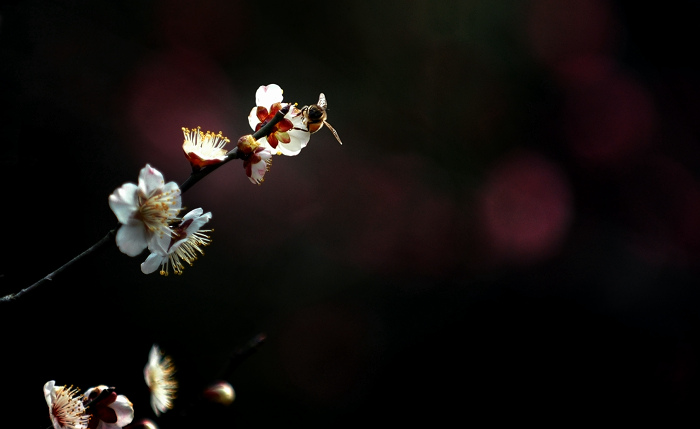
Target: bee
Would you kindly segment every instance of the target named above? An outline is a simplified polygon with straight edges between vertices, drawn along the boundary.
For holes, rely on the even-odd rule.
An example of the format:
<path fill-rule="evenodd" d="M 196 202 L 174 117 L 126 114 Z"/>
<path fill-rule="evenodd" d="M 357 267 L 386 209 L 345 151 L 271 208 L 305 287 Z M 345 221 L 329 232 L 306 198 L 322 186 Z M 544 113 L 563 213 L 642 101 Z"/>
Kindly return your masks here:
<path fill-rule="evenodd" d="M 324 124 L 333 134 L 339 143 L 342 145 L 342 142 L 336 130 L 326 121 L 327 115 L 327 102 L 324 94 L 320 93 L 318 102 L 309 106 L 305 106 L 301 109 L 301 113 L 303 116 L 303 122 L 307 127 L 309 132 L 313 134 L 323 127 Z"/>

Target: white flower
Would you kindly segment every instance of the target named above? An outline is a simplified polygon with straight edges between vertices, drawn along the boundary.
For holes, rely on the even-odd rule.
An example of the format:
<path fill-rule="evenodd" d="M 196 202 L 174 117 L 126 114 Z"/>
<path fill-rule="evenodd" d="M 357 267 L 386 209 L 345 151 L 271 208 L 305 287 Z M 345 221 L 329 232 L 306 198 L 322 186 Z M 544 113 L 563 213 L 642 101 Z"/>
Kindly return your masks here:
<path fill-rule="evenodd" d="M 231 141 L 220 133 L 216 134 L 210 131 L 203 133 L 199 127 L 195 129 L 182 128 L 185 139 L 183 145 L 183 150 L 187 158 L 195 170 L 197 170 L 205 166 L 219 163 L 225 160 L 227 151 L 223 147 Z"/>
<path fill-rule="evenodd" d="M 137 185 L 132 183 L 126 183 L 111 194 L 109 198 L 110 207 L 122 225 L 116 235 L 116 242 L 119 249 L 124 253 L 130 256 L 136 256 L 146 249 L 150 240 L 171 234 L 168 224 L 175 219 L 181 208 L 181 193 L 178 185 L 174 182 L 165 183 L 161 173 L 147 164 L 140 172 Z"/>
<path fill-rule="evenodd" d="M 206 233 L 212 230 L 199 230 L 203 225 L 210 220 L 212 216 L 211 212 L 204 214 L 202 208 L 197 208 L 185 215 L 178 226 L 172 227 L 170 236 L 163 236 L 151 242 L 148 249 L 152 252 L 142 264 L 141 269 L 144 274 L 150 274 L 161 266 L 160 275 L 168 275 L 171 264 L 175 274 L 182 274 L 184 267 L 181 258 L 191 266 L 197 258 L 197 253 L 204 254 L 202 247 L 209 245 L 212 241 Z"/>
<path fill-rule="evenodd" d="M 174 378 L 175 368 L 169 356 L 163 356 L 158 346 L 154 344 L 150 350 L 148 362 L 144 369 L 144 376 L 146 383 L 150 390 L 151 394 L 151 405 L 154 412 L 157 416 L 165 412 L 173 407 L 173 401 L 176 395 L 178 385 L 176 379 Z"/>
<path fill-rule="evenodd" d="M 111 388 L 104 385 L 100 385 L 87 390 L 84 395 L 84 401 L 88 406 L 90 416 L 89 429 L 119 429 L 131 423 L 134 417 L 134 413 L 133 404 L 123 395 L 119 395 Z"/>
<path fill-rule="evenodd" d="M 303 122 L 303 116 L 297 108 L 291 105 L 289 111 L 275 126 L 273 131 L 267 136 L 259 139 L 260 143 L 271 150 L 272 154 L 292 156 L 297 155 L 308 143 L 310 134 Z M 282 103 L 283 97 L 283 90 L 276 83 L 265 86 L 260 86 L 256 92 L 256 106 L 251 111 L 248 118 L 252 129 L 257 131 L 273 118 L 280 109 L 289 103 Z"/>
<path fill-rule="evenodd" d="M 85 408 L 81 397 L 76 397 L 79 393 L 78 389 L 72 387 L 60 386 L 55 386 L 55 381 L 51 380 L 46 383 L 43 388 L 46 401 L 50 412 L 50 416 L 54 429 L 84 429 L 88 428 L 89 416 L 85 414 Z"/>

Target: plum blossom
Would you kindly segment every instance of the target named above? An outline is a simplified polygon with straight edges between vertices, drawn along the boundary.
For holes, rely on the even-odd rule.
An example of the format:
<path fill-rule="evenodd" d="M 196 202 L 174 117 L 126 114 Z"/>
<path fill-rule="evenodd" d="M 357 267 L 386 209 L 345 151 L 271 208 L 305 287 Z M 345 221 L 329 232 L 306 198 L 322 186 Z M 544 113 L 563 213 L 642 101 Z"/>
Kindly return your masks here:
<path fill-rule="evenodd" d="M 171 264 L 175 274 L 181 275 L 185 267 L 181 259 L 191 266 L 197 258 L 197 253 L 204 254 L 202 247 L 209 245 L 212 241 L 206 233 L 212 231 L 199 229 L 212 218 L 211 212 L 204 214 L 200 207 L 191 211 L 183 217 L 178 225 L 171 227 L 171 234 L 159 237 L 151 242 L 149 246 L 151 253 L 141 265 L 142 273 L 150 274 L 160 267 L 160 274 L 168 276 Z"/>
<path fill-rule="evenodd" d="M 89 404 L 88 407 L 90 418 L 88 429 L 119 429 L 131 423 L 134 417 L 134 412 L 133 405 L 125 395 L 117 395 L 114 389 L 104 385 L 100 385 L 87 390 L 84 395 L 84 403 Z"/>
<path fill-rule="evenodd" d="M 164 356 L 157 345 L 153 344 L 149 354 L 148 362 L 144 369 L 144 377 L 151 394 L 150 402 L 154 413 L 158 416 L 170 409 L 172 409 L 178 386 L 177 380 L 174 378 L 175 368 L 169 356 Z"/>
<path fill-rule="evenodd" d="M 280 155 L 295 156 L 307 145 L 310 135 L 303 122 L 303 116 L 298 108 L 288 103 L 282 103 L 283 97 L 283 90 L 276 83 L 265 86 L 260 86 L 256 92 L 256 106 L 251 111 L 248 118 L 252 129 L 257 131 L 273 118 L 277 112 L 285 106 L 290 105 L 289 112 L 275 126 L 274 130 L 267 137 L 262 137 L 259 141 L 262 145 L 270 149 L 272 154 Z"/>
<path fill-rule="evenodd" d="M 50 416 L 54 429 L 88 429 L 89 417 L 85 412 L 85 408 L 81 397 L 77 388 L 62 386 L 56 386 L 54 380 L 46 382 L 43 388 L 45 399 L 49 408 Z"/>
<path fill-rule="evenodd" d="M 183 149 L 186 157 L 191 164 L 194 170 L 198 170 L 205 166 L 219 163 L 225 160 L 227 152 L 223 147 L 231 141 L 222 135 L 221 130 L 217 135 L 210 131 L 202 132 L 200 127 L 191 130 L 183 127 L 184 140 Z"/>
<path fill-rule="evenodd" d="M 172 235 L 169 225 L 177 216 L 181 208 L 181 191 L 175 182 L 165 183 L 163 176 L 159 171 L 147 164 L 140 170 L 138 185 L 131 183 L 126 183 L 109 196 L 109 205 L 119 221 L 122 225 L 116 233 L 116 243 L 120 251 L 130 256 L 137 256 L 148 247 L 149 241 Z"/>

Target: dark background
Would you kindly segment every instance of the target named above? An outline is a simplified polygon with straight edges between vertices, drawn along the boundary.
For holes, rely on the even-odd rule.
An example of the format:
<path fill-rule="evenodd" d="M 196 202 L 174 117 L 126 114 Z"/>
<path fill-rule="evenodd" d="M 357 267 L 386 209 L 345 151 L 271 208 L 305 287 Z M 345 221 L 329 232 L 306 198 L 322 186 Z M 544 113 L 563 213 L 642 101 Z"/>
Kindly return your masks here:
<path fill-rule="evenodd" d="M 268 2 L 204 1 L 34 1 L 0 3 L 0 71 L 3 252 L 0 291 L 4 295 L 28 286 L 91 246 L 117 225 L 106 198 L 148 163 L 181 184 L 190 170 L 181 150 L 182 127 L 219 131 L 233 140 L 250 132 L 247 119 L 258 86 L 277 82 L 284 89 L 285 101 L 312 104 L 323 91 L 329 102 L 329 122 L 340 132 L 342 146 L 323 128 L 298 157 L 276 157 L 262 187 L 250 184 L 237 160 L 218 170 L 183 195 L 184 206 L 212 211 L 213 245 L 181 276 L 142 275 L 140 265 L 146 254 L 132 259 L 108 245 L 15 302 L 1 304 L 0 427 L 44 428 L 50 424 L 41 386 L 49 380 L 82 388 L 108 383 L 133 400 L 137 418 L 152 418 L 163 429 L 186 427 L 355 427 L 366 424 L 472 424 L 482 421 L 560 426 L 612 418 L 625 424 L 698 417 L 700 340 L 698 273 L 700 258 L 700 77 L 697 66 L 697 1 L 530 0 Z M 142 372 L 153 342 L 174 358 L 182 388 L 174 409 L 157 420 L 151 411 Z M 261 332 L 267 340 L 229 375 L 238 397 L 229 408 L 196 406 L 201 386 L 215 380 L 229 356 Z"/>

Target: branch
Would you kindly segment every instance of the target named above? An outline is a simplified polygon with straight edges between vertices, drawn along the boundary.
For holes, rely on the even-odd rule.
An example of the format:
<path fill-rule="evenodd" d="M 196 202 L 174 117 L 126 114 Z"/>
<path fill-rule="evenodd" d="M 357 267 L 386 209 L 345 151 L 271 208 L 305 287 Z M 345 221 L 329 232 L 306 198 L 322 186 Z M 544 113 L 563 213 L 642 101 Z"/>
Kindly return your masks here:
<path fill-rule="evenodd" d="M 189 178 L 180 186 L 181 193 L 183 193 L 199 181 L 226 163 L 234 159 L 241 159 L 245 160 L 249 155 L 241 153 L 236 146 L 236 148 L 234 148 L 226 154 L 226 159 L 218 164 L 208 166 L 196 171 L 193 171 Z M 284 118 L 291 106 L 288 104 L 278 111 L 272 119 L 252 135 L 255 140 L 259 139 L 270 134 L 275 129 L 275 125 Z"/>
<path fill-rule="evenodd" d="M 109 231 L 105 237 L 104 237 L 88 249 L 75 257 L 68 262 L 30 286 L 27 287 L 16 293 L 7 295 L 1 298 L 0 297 L 0 302 L 8 302 L 17 298 L 34 289 L 44 283 L 52 280 L 58 274 L 81 259 L 97 250 L 113 239 L 116 232 L 116 228 Z"/>

